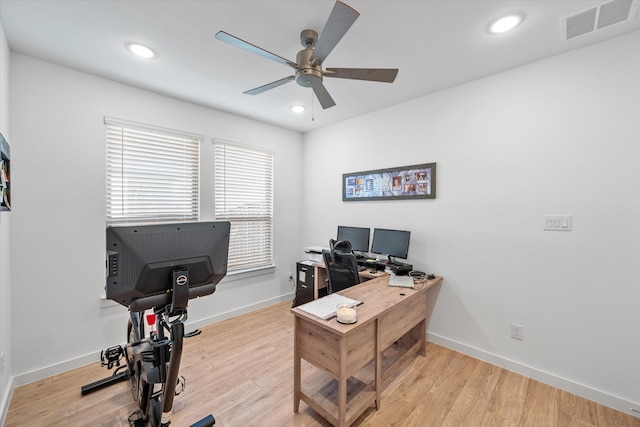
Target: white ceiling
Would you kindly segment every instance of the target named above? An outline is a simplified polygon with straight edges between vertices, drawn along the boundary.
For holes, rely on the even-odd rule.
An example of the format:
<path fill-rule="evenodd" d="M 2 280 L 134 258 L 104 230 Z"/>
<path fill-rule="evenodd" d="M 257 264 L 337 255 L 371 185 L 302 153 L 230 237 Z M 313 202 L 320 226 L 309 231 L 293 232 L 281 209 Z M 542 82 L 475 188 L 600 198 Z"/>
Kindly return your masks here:
<path fill-rule="evenodd" d="M 563 42 L 559 18 L 599 5 L 602 1 L 562 0 L 530 1 L 434 0 L 344 0 L 361 15 L 324 63 L 323 67 L 374 68 L 399 68 L 398 76 L 393 84 L 326 78 L 325 85 L 338 105 L 323 111 L 309 89 L 292 82 L 259 95 L 251 96 L 241 92 L 292 75 L 290 68 L 216 40 L 216 31 L 223 30 L 294 62 L 300 48 L 299 33 L 308 27 L 320 33 L 334 5 L 334 0 L 179 0 L 143 1 L 105 0 L 0 0 L 0 19 L 12 50 L 68 67 L 197 104 L 248 117 L 298 131 L 305 132 L 544 58 L 640 29 L 639 17 Z M 485 30 L 491 20 L 514 11 L 525 13 L 524 21 L 514 32 L 492 36 Z M 148 45 L 158 53 L 156 59 L 144 60 L 135 57 L 124 48 L 131 41 Z M 301 103 L 309 108 L 301 115 L 295 115 L 288 108 Z"/>

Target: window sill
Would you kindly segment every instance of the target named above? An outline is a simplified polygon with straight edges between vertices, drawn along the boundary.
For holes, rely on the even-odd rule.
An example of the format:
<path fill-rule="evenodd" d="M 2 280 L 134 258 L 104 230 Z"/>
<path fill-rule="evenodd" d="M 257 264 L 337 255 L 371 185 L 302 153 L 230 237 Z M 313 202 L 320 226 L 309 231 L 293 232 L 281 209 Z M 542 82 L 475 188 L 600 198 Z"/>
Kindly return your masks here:
<path fill-rule="evenodd" d="M 252 277 L 275 273 L 276 265 L 272 265 L 253 268 L 249 269 L 239 270 L 231 272 L 228 272 L 224 279 L 220 282 L 222 283 L 240 280 Z"/>

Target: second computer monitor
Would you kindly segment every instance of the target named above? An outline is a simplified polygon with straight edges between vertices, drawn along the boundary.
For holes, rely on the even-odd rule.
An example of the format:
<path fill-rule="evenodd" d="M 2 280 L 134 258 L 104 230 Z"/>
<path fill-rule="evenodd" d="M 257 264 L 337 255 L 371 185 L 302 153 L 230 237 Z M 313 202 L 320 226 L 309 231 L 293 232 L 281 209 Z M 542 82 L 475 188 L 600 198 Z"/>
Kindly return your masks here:
<path fill-rule="evenodd" d="M 338 226 L 337 236 L 337 240 L 349 241 L 354 252 L 369 252 L 369 241 L 370 229 L 363 227 Z"/>
<path fill-rule="evenodd" d="M 410 236 L 410 231 L 399 230 L 381 229 L 375 228 L 373 234 L 373 239 L 371 249 L 372 253 L 380 254 L 389 256 L 390 258 L 395 257 L 406 259 L 408 255 Z"/>

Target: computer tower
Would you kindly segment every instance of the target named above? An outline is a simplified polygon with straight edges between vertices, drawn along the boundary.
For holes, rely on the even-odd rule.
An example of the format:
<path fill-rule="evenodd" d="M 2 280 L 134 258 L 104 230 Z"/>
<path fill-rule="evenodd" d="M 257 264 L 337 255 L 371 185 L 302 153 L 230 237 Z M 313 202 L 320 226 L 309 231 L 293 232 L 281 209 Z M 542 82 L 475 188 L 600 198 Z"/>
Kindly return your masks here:
<path fill-rule="evenodd" d="M 292 306 L 293 307 L 312 301 L 314 298 L 314 275 L 315 270 L 313 266 L 308 262 L 296 262 L 296 288 L 295 297 Z"/>

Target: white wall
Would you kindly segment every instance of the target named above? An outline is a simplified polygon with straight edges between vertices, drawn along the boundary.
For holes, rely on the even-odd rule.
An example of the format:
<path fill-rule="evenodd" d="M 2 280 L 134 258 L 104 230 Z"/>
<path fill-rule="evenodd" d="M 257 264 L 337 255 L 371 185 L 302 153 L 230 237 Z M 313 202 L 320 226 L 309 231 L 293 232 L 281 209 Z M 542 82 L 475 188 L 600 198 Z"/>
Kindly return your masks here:
<path fill-rule="evenodd" d="M 304 193 L 304 244 L 326 244 L 339 224 L 411 230 L 410 260 L 416 268 L 444 276 L 443 286 L 433 293 L 433 311 L 428 328 L 429 339 L 629 412 L 629 406 L 640 410 L 640 324 L 637 316 L 640 299 L 640 70 L 640 32 L 634 33 L 593 46 L 557 56 L 329 127 L 305 135 L 303 181 L 315 191 Z M 358 202 L 341 202 L 341 179 L 342 173 L 437 161 L 437 200 Z M 542 231 L 545 214 L 572 214 L 574 230 L 570 232 Z M 510 339 L 510 323 L 524 325 L 524 342 Z"/>
<path fill-rule="evenodd" d="M 201 220 L 214 220 L 213 191 L 213 137 L 267 148 L 275 152 L 275 272 L 234 281 L 224 280 L 213 295 L 190 303 L 189 318 L 191 324 L 197 326 L 291 297 L 292 286 L 287 279 L 301 255 L 301 177 L 302 138 L 301 134 L 171 99 L 58 66 L 16 53 L 11 54 L 11 84 L 13 203 L 11 231 L 11 280 L 13 297 L 12 334 L 13 372 L 17 386 L 78 365 L 96 361 L 101 349 L 124 342 L 127 311 L 123 306 L 100 303 L 104 287 L 105 219 L 105 134 L 103 117 L 108 116 L 205 135 L 202 150 Z"/>
<path fill-rule="evenodd" d="M 12 388 L 11 363 L 10 341 L 11 333 L 11 293 L 10 270 L 10 220 L 11 212 L 0 212 L 0 354 L 4 354 L 4 369 L 0 369 L 0 424 L 3 424 L 5 415 L 8 408 L 8 403 Z M 12 144 L 9 132 L 9 65 L 10 57 L 8 44 L 2 27 L 0 24 L 0 131 L 8 142 Z"/>

